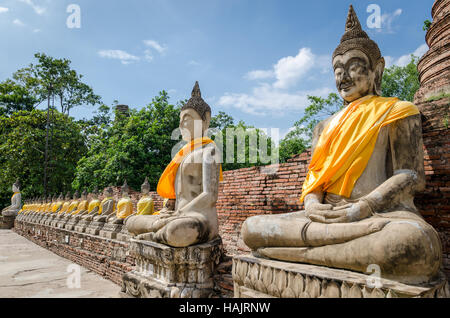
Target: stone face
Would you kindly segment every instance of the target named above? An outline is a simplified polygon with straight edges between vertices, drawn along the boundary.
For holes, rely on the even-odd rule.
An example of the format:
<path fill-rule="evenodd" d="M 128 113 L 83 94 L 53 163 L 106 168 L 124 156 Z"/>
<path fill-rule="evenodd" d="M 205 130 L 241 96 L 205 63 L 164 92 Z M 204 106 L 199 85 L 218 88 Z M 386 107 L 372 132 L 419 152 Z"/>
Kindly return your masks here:
<path fill-rule="evenodd" d="M 136 266 L 134 270 L 123 275 L 122 294 L 124 297 L 129 296 L 140 298 L 204 298 L 214 296 L 214 283 L 213 276 L 216 265 L 219 263 L 222 253 L 222 247 L 221 238 L 208 243 L 181 248 L 175 248 L 149 241 L 130 240 L 130 255 L 136 259 Z"/>
<path fill-rule="evenodd" d="M 258 258 L 250 255 L 235 256 L 233 262 L 234 298 L 241 298 L 370 298 L 411 298 L 415 297 L 424 298 L 450 297 L 449 286 L 444 273 L 440 275 L 435 281 L 423 286 L 412 286 L 381 278 L 375 279 L 373 275 L 367 275 L 344 270 L 333 269 L 325 267 L 303 264 L 296 264 Z"/>

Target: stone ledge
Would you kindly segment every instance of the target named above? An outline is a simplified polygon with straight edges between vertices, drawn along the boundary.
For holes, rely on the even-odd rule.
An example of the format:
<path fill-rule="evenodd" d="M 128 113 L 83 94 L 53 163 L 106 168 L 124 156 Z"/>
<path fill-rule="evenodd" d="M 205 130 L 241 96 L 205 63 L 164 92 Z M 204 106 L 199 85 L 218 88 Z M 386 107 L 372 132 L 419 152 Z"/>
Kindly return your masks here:
<path fill-rule="evenodd" d="M 290 263 L 258 258 L 248 255 L 243 256 L 237 256 L 233 258 L 233 265 L 234 297 L 239 298 L 263 298 L 267 297 L 288 298 L 395 298 L 400 297 L 409 298 L 416 297 L 421 298 L 450 297 L 449 285 L 444 274 L 441 274 L 438 280 L 426 286 L 412 286 L 381 278 L 377 283 L 381 283 L 379 288 L 371 287 L 374 282 L 374 277 L 354 272 L 305 264 Z"/>

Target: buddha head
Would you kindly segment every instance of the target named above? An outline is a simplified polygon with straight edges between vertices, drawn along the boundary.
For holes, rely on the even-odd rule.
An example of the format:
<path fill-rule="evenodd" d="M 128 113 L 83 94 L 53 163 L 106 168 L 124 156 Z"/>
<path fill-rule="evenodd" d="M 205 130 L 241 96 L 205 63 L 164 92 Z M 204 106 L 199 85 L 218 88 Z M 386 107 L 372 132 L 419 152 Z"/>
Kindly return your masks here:
<path fill-rule="evenodd" d="M 202 138 L 205 134 L 209 127 L 210 122 L 211 118 L 211 109 L 209 105 L 202 99 L 200 89 L 197 81 L 192 91 L 191 97 L 187 103 L 181 108 L 180 119 L 180 128 L 183 140 L 189 142 L 195 139 Z"/>
<path fill-rule="evenodd" d="M 61 192 L 58 198 L 58 201 L 63 201 L 64 197 L 62 192 Z"/>
<path fill-rule="evenodd" d="M 339 45 L 334 52 L 332 61 L 334 70 L 337 90 L 347 105 L 348 104 L 362 97 L 369 95 L 381 95 L 381 84 L 385 65 L 385 61 L 381 54 L 379 47 L 363 30 L 356 14 L 352 6 L 350 6 L 346 24 L 346 29 Z"/>
<path fill-rule="evenodd" d="M 79 197 L 79 193 L 77 189 L 73 195 L 73 200 L 75 200 L 79 199 L 80 195 Z"/>
<path fill-rule="evenodd" d="M 20 181 L 18 178 L 12 186 L 12 191 L 15 193 L 20 191 Z"/>
<path fill-rule="evenodd" d="M 147 195 L 150 191 L 150 186 L 148 180 L 148 178 L 146 177 L 143 184 L 141 186 L 141 192 L 143 195 Z"/>
<path fill-rule="evenodd" d="M 71 195 L 69 190 L 66 194 L 65 199 L 65 201 L 69 201 L 71 199 Z"/>
<path fill-rule="evenodd" d="M 110 185 L 105 189 L 104 193 L 106 198 L 109 198 L 113 196 L 113 189 L 112 185 Z"/>
<path fill-rule="evenodd" d="M 83 201 L 87 199 L 87 193 L 86 189 L 84 189 L 81 195 L 81 198 Z"/>
<path fill-rule="evenodd" d="M 98 186 L 95 186 L 95 187 L 92 193 L 92 198 L 94 199 L 98 199 L 98 195 L 99 189 L 98 191 Z"/>
<path fill-rule="evenodd" d="M 47 198 L 47 203 L 51 203 L 52 201 L 52 195 L 49 194 Z"/>
<path fill-rule="evenodd" d="M 54 194 L 52 198 L 52 202 L 55 203 L 53 202 L 57 202 L 58 198 L 56 194 Z"/>
<path fill-rule="evenodd" d="M 124 198 L 128 197 L 129 189 L 129 187 L 125 178 L 123 186 L 121 188 L 121 194 L 123 198 Z"/>

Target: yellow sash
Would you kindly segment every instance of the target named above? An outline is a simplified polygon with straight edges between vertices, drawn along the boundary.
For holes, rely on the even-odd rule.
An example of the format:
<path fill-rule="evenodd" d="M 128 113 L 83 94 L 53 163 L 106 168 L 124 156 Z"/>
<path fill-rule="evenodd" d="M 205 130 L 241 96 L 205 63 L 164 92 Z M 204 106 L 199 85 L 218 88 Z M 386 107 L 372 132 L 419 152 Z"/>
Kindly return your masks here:
<path fill-rule="evenodd" d="M 366 96 L 350 104 L 331 121 L 324 130 L 321 135 L 312 157 L 307 176 L 303 185 L 303 189 L 300 201 L 302 202 L 307 194 L 318 190 L 350 198 L 355 184 L 365 169 L 371 157 L 381 128 L 406 117 L 419 114 L 418 108 L 410 102 L 401 102 L 396 98 L 387 98 L 375 96 Z"/>
<path fill-rule="evenodd" d="M 137 204 L 137 215 L 152 215 L 154 211 L 154 204 L 152 198 L 148 196 L 141 198 L 139 202 Z"/>
<path fill-rule="evenodd" d="M 131 200 L 128 198 L 123 198 L 118 202 L 117 206 L 117 210 L 116 214 L 117 218 L 122 219 L 124 219 L 133 213 L 133 206 Z"/>
<path fill-rule="evenodd" d="M 100 204 L 99 210 L 98 214 L 101 215 L 103 211 L 103 206 L 108 200 L 112 200 L 114 198 L 112 197 L 108 197 L 104 199 L 103 199 L 101 203 Z M 115 205 L 116 205 L 114 201 L 113 210 L 114 211 L 115 209 Z"/>
<path fill-rule="evenodd" d="M 99 201 L 101 200 L 96 199 L 92 200 L 89 204 L 88 209 L 88 213 L 91 213 L 95 208 L 100 206 L 101 202 Z"/>
<path fill-rule="evenodd" d="M 186 156 L 196 149 L 202 146 L 210 143 L 214 143 L 214 141 L 207 137 L 201 137 L 193 140 L 189 143 L 184 146 L 175 156 L 166 168 L 159 180 L 157 187 L 157 192 L 161 197 L 171 199 L 176 199 L 175 188 L 175 180 L 178 168 L 181 163 Z M 220 165 L 220 181 L 223 181 L 222 168 Z"/>

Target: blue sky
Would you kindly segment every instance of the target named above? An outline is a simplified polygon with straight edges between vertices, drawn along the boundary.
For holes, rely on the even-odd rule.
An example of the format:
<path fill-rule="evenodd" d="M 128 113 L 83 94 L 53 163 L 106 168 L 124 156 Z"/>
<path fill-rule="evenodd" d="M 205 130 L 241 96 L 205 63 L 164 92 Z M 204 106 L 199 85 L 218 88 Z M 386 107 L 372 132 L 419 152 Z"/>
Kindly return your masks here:
<path fill-rule="evenodd" d="M 199 81 L 203 96 L 213 109 L 213 115 L 222 110 L 235 118 L 260 128 L 280 128 L 282 136 L 302 115 L 308 94 L 325 96 L 330 92 L 336 92 L 331 65 L 331 55 L 344 31 L 348 7 L 352 1 L 332 0 L 303 1 L 299 0 L 104 0 L 0 0 L 0 30 L 2 37 L 0 52 L 0 81 L 10 77 L 14 71 L 31 63 L 35 52 L 43 52 L 54 57 L 71 59 L 73 69 L 84 75 L 84 79 L 109 106 L 115 99 L 134 108 L 141 108 L 163 89 L 169 92 L 172 102 L 188 98 L 195 81 Z M 406 63 L 411 52 L 421 56 L 426 52 L 425 33 L 422 29 L 424 20 L 431 19 L 432 0 L 409 1 L 405 0 L 353 0 L 353 4 L 363 27 L 378 44 L 389 65 Z M 66 22 L 68 17 L 67 8 L 70 4 L 77 4 L 81 11 L 81 28 L 68 28 Z M 366 22 L 371 14 L 366 11 L 370 4 L 377 4 L 381 10 L 381 28 L 369 29 Z M 93 108 L 82 106 L 70 112 L 76 118 L 91 117 Z"/>

